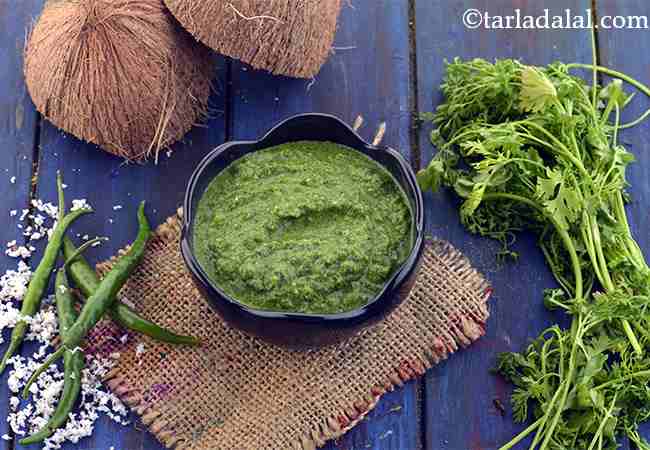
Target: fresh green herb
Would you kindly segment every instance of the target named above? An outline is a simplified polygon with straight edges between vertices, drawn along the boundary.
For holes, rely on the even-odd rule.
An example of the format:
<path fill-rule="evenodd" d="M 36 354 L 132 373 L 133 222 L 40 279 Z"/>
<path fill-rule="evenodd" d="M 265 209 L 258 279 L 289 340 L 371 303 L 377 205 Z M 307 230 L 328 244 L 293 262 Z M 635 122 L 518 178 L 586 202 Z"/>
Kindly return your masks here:
<path fill-rule="evenodd" d="M 573 317 L 568 331 L 556 326 L 547 329 L 522 353 L 506 353 L 499 356 L 497 370 L 516 386 L 511 400 L 515 419 L 522 422 L 532 417 L 533 423 L 501 449 L 510 449 L 534 432 L 530 449 L 615 449 L 617 437 L 626 435 L 641 448 L 650 447 L 638 434 L 638 424 L 650 418 L 650 357 L 650 269 L 632 236 L 624 210 L 627 165 L 635 159 L 619 142 L 620 112 L 631 100 L 623 90 L 622 79 L 650 95 L 649 88 L 619 72 L 599 67 L 556 63 L 543 68 L 528 66 L 513 60 L 488 61 L 480 60 L 449 62 L 442 90 L 447 100 L 429 118 L 436 126 L 431 142 L 440 149 L 430 165 L 417 175 L 422 188 L 435 190 L 441 185 L 451 187 L 463 201 L 460 210 L 462 222 L 472 232 L 500 240 L 507 253 L 517 231 L 530 230 L 538 234 L 540 246 L 561 289 L 546 291 L 543 302 L 550 308 L 563 310 Z M 618 78 L 606 86 L 592 85 L 569 73 L 571 69 L 586 67 Z"/>

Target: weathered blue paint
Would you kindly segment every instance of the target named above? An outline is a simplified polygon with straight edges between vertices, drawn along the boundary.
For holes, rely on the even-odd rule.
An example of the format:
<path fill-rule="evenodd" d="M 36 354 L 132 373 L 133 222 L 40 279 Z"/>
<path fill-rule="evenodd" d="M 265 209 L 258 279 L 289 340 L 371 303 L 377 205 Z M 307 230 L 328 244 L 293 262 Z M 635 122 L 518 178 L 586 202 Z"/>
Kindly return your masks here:
<path fill-rule="evenodd" d="M 0 167 L 0 191 L 2 222 L 0 229 L 0 241 L 3 249 L 6 242 L 16 239 L 22 245 L 23 240 L 17 227 L 18 215 L 10 218 L 9 211 L 15 209 L 19 211 L 27 207 L 29 200 L 33 151 L 35 147 L 38 118 L 25 87 L 22 70 L 23 52 L 25 33 L 32 19 L 40 10 L 43 0 L 28 0 L 17 3 L 6 1 L 0 1 L 0 148 L 3 153 L 3 161 Z M 10 366 L 0 378 L 0 436 L 10 433 L 6 418 L 9 412 L 9 392 L 6 382 Z M 16 268 L 18 260 L 5 256 L 3 251 L 0 257 L 0 273 Z M 0 448 L 9 449 L 12 445 L 11 441 L 0 440 Z M 8 332 L 4 334 L 5 344 L 9 337 Z M 2 344 L 0 350 L 4 353 L 6 345 Z"/>
<path fill-rule="evenodd" d="M 567 8 L 579 13 L 592 6 L 590 0 L 548 0 L 542 6 L 530 0 L 464 0 L 453 2 L 430 0 L 345 2 L 332 57 L 314 81 L 277 78 L 235 62 L 220 62 L 209 127 L 192 131 L 170 159 L 163 157 L 159 166 L 125 166 L 119 160 L 44 123 L 37 140 L 37 117 L 22 82 L 22 50 L 26 27 L 39 10 L 44 0 L 24 0 L 13 5 L 0 0 L 0 146 L 19 158 L 7 158 L 2 168 L 9 175 L 0 178 L 2 210 L 20 209 L 27 205 L 35 144 L 40 140 L 37 197 L 55 201 L 54 176 L 58 168 L 65 174 L 68 198 L 87 198 L 97 211 L 94 216 L 81 219 L 74 232 L 112 237 L 108 243 L 88 255 L 94 261 L 106 258 L 133 238 L 136 228 L 134 209 L 140 199 L 149 200 L 149 216 L 157 223 L 173 213 L 180 204 L 186 180 L 201 156 L 226 139 L 257 138 L 277 121 L 296 113 L 312 111 L 335 113 L 351 123 L 359 113 L 366 119 L 361 134 L 371 140 L 380 121 L 389 123 L 384 141 L 415 161 L 419 150 L 425 164 L 434 153 L 423 129 L 418 142 L 410 142 L 411 80 L 416 76 L 419 111 L 429 111 L 441 100 L 438 88 L 444 72 L 443 58 L 516 57 L 533 64 L 544 64 L 554 60 L 590 62 L 589 30 L 548 31 L 464 29 L 460 18 L 468 7 L 496 14 L 512 14 L 517 7 L 525 14 L 538 14 L 548 7 L 551 13 L 561 13 Z M 493 450 L 522 428 L 512 423 L 507 400 L 509 389 L 500 379 L 487 373 L 498 351 L 520 349 L 545 326 L 563 318 L 546 313 L 541 304 L 541 291 L 554 283 L 532 236 L 522 236 L 516 248 L 523 255 L 518 263 L 495 268 L 495 244 L 466 234 L 460 225 L 451 195 L 428 195 L 430 232 L 455 244 L 490 278 L 495 289 L 487 335 L 471 348 L 428 372 L 420 406 L 419 383 L 413 382 L 385 396 L 368 418 L 342 439 L 328 445 L 327 449 L 406 449 Z M 650 199 L 647 184 L 650 156 L 647 152 L 649 129 L 647 124 L 621 135 L 640 161 L 629 170 L 633 200 L 628 210 L 635 235 L 644 251 L 649 252 L 650 238 L 644 234 L 650 218 L 643 207 Z M 643 56 L 650 44 L 647 32 L 639 30 L 599 31 L 601 62 L 625 71 L 648 83 L 650 72 Z M 137 420 L 126 429 L 102 418 L 92 438 L 65 449 L 157 449 L 162 448 Z M 619 1 L 597 0 L 598 15 L 650 15 L 650 7 L 642 0 Z M 411 73 L 409 55 L 409 3 L 414 6 L 416 22 L 417 74 Z M 7 415 L 8 396 L 5 380 L 0 380 L 0 418 Z M 15 218 L 9 218 L 0 235 L 2 242 L 15 238 Z M 629 110 L 630 117 L 640 114 L 650 103 L 639 98 Z M 507 407 L 506 418 L 500 415 L 492 401 L 499 398 Z M 16 263 L 0 255 L 4 269 Z M 5 434 L 6 424 L 0 421 L 0 434 Z M 16 185 L 8 181 L 15 174 Z M 118 204 L 124 209 L 113 211 Z"/>

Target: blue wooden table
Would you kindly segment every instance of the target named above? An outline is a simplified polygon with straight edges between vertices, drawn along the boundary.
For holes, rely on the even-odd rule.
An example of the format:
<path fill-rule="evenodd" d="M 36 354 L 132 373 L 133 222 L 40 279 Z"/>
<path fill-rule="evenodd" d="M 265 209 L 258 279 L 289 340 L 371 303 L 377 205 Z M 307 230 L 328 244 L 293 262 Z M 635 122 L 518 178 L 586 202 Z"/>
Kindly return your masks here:
<path fill-rule="evenodd" d="M 313 81 L 273 77 L 217 55 L 216 92 L 211 99 L 212 116 L 206 127 L 194 129 L 159 165 L 124 165 L 122 161 L 57 130 L 37 115 L 22 82 L 22 53 L 26 30 L 43 6 L 44 0 L 0 0 L 0 148 L 4 159 L 0 167 L 0 211 L 6 223 L 0 229 L 0 243 L 16 239 L 16 217 L 9 217 L 9 210 L 25 208 L 32 197 L 54 200 L 54 172 L 62 170 L 72 198 L 87 198 L 97 211 L 79 225 L 87 234 L 112 236 L 110 241 L 93 256 L 107 258 L 126 243 L 137 227 L 128 208 L 115 212 L 112 206 L 146 199 L 151 206 L 153 220 L 160 222 L 179 207 L 189 174 L 205 153 L 226 140 L 258 137 L 279 120 L 298 112 L 331 112 L 351 122 L 361 114 L 367 123 L 359 132 L 370 139 L 380 121 L 388 122 L 384 143 L 399 149 L 417 169 L 429 161 L 434 151 L 416 119 L 419 112 L 430 111 L 440 100 L 439 85 L 444 74 L 444 58 L 515 57 L 532 64 L 545 64 L 555 60 L 591 62 L 590 33 L 588 29 L 543 30 L 466 28 L 462 22 L 463 13 L 471 7 L 494 15 L 533 14 L 563 14 L 586 15 L 591 7 L 597 16 L 650 16 L 650 2 L 644 0 L 351 0 L 344 3 L 332 57 Z M 545 312 L 540 301 L 543 288 L 555 285 L 531 236 L 523 236 L 516 246 L 522 257 L 517 264 L 496 265 L 493 243 L 468 235 L 461 227 L 449 194 L 427 195 L 429 233 L 449 240 L 464 252 L 491 280 L 494 290 L 487 335 L 476 344 L 429 371 L 425 378 L 386 395 L 365 421 L 338 442 L 330 443 L 327 449 L 414 449 L 484 450 L 495 449 L 522 428 L 512 422 L 508 401 L 508 385 L 488 372 L 499 351 L 521 349 L 547 325 L 563 319 Z M 646 30 L 597 30 L 598 60 L 650 83 L 650 31 Z M 635 235 L 646 255 L 650 255 L 650 238 L 647 234 L 650 198 L 650 124 L 626 132 L 623 138 L 639 159 L 629 172 L 634 200 L 628 211 Z M 135 421 L 132 427 L 122 428 L 102 418 L 93 436 L 70 448 L 93 449 L 160 449 L 160 445 Z M 0 418 L 5 418 L 9 406 L 5 374 L 0 383 Z M 634 117 L 648 107 L 647 99 L 637 100 L 627 113 Z M 16 262 L 0 256 L 3 273 Z M 0 441 L 6 449 L 22 448 L 12 441 Z M 0 435 L 10 432 L 5 421 L 1 420 Z M 504 415 L 496 408 L 496 399 L 507 407 Z"/>

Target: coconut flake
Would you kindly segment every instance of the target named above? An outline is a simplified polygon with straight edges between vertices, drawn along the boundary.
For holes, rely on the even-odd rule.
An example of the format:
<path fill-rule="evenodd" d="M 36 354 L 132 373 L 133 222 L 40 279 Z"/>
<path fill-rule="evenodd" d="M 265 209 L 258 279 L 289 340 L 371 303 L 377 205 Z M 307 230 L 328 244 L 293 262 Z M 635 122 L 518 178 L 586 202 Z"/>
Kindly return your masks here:
<path fill-rule="evenodd" d="M 5 255 L 15 258 L 19 258 L 26 259 L 31 256 L 32 252 L 28 247 L 24 246 L 19 246 L 16 240 L 12 240 L 6 244 L 7 247 L 5 251 Z"/>
<path fill-rule="evenodd" d="M 81 209 L 86 209 L 90 208 L 90 207 L 86 199 L 74 199 L 73 198 L 72 203 L 71 211 L 73 211 Z"/>
<path fill-rule="evenodd" d="M 9 391 L 13 393 L 9 400 L 11 410 L 6 419 L 15 436 L 24 436 L 38 431 L 46 425 L 55 410 L 64 385 L 64 373 L 57 363 L 48 368 L 29 389 L 31 396 L 30 402 L 22 405 L 18 396 L 33 373 L 54 350 L 50 344 L 59 332 L 53 295 L 43 298 L 41 310 L 32 317 L 22 316 L 19 308 L 32 275 L 31 269 L 24 261 L 18 260 L 16 268 L 8 269 L 0 278 L 0 343 L 2 343 L 2 330 L 15 327 L 19 320 L 28 324 L 25 340 L 39 344 L 30 356 L 16 355 L 9 359 L 10 370 L 8 374 L 7 383 Z M 44 442 L 43 450 L 58 450 L 66 442 L 77 443 L 84 437 L 91 435 L 96 421 L 102 413 L 122 425 L 128 425 L 127 408 L 115 395 L 107 391 L 101 384 L 102 379 L 115 363 L 109 359 L 90 356 L 86 357 L 87 366 L 82 373 L 82 405 L 70 417 L 64 428 L 58 430 Z M 35 200 L 31 203 L 34 209 L 45 214 L 34 214 L 30 217 L 31 225 L 24 229 L 32 240 L 38 240 L 38 234 L 48 235 L 56 224 L 55 222 L 48 228 L 46 224 L 48 218 L 57 219 L 57 208 L 50 203 Z M 21 246 L 14 240 L 7 244 L 6 253 L 23 256 L 36 250 L 33 246 Z M 29 216 L 29 210 L 22 210 L 21 221 Z M 10 215 L 18 215 L 15 209 Z M 85 200 L 80 206 L 87 207 Z"/>

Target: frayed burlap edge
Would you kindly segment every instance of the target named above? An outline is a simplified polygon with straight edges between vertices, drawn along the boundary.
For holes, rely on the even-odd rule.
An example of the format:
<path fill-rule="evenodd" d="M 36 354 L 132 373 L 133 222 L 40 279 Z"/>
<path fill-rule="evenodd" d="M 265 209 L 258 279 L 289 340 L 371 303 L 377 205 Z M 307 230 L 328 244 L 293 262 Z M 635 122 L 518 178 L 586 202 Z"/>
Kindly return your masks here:
<path fill-rule="evenodd" d="M 454 285 L 453 290 L 468 292 L 480 299 L 467 314 L 448 318 L 447 333 L 437 337 L 428 342 L 427 350 L 413 360 L 397 364 L 383 382 L 370 389 L 366 396 L 350 400 L 347 406 L 335 411 L 318 423 L 313 424 L 311 429 L 302 431 L 300 437 L 292 442 L 295 450 L 311 450 L 324 445 L 328 440 L 337 439 L 362 421 L 377 404 L 382 395 L 425 373 L 427 369 L 447 358 L 461 347 L 467 347 L 485 333 L 485 323 L 489 315 L 487 304 L 491 291 L 488 283 L 479 272 L 472 268 L 470 262 L 450 244 L 444 241 L 433 239 L 428 242 L 423 264 L 410 297 L 421 300 L 428 294 L 423 288 L 425 283 L 446 281 L 435 278 L 441 273 L 453 273 L 461 282 Z M 168 448 L 187 449 L 194 448 L 190 438 L 176 434 L 171 428 L 165 411 L 143 400 L 142 393 L 127 385 L 119 366 L 108 372 L 105 378 L 108 387 L 139 416 L 151 433 Z M 150 245 L 177 240 L 182 228 L 182 210 L 178 209 L 178 215 L 171 217 L 156 229 L 155 236 Z M 97 265 L 99 274 L 106 273 L 118 257 Z M 127 248 L 118 253 L 123 254 Z"/>

